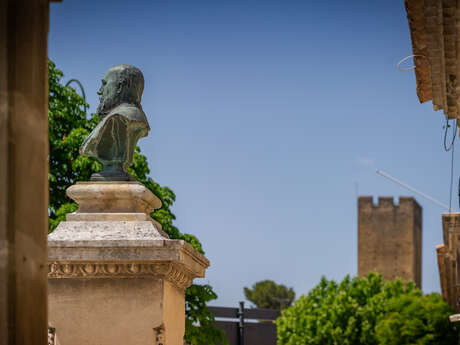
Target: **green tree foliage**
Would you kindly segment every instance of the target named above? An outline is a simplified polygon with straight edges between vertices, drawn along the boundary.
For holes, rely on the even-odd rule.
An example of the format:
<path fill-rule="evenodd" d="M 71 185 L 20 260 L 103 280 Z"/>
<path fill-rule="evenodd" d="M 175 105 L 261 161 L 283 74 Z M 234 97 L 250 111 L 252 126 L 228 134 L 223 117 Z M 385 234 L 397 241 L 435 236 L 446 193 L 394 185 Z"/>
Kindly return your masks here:
<path fill-rule="evenodd" d="M 293 306 L 285 310 L 276 322 L 278 341 L 278 345 L 299 345 L 303 344 L 320 345 L 429 345 L 447 345 L 458 344 L 459 338 L 459 332 L 450 322 L 448 317 L 453 312 L 438 294 L 423 295 L 420 289 L 416 288 L 413 282 L 404 283 L 400 280 L 390 281 L 385 282 L 380 274 L 370 273 L 367 277 L 350 279 L 349 275 L 339 283 L 322 278 L 320 283 L 306 295 L 300 297 Z"/>
<path fill-rule="evenodd" d="M 244 287 L 244 292 L 246 299 L 253 303 L 259 308 L 264 308 L 273 309 L 281 311 L 290 306 L 291 306 L 295 298 L 295 293 L 292 288 L 288 288 L 284 285 L 278 284 L 271 280 L 266 280 L 255 283 L 252 287 L 252 289 Z"/>
<path fill-rule="evenodd" d="M 101 171 L 102 166 L 97 160 L 81 155 L 79 151 L 81 144 L 98 122 L 97 114 L 92 114 L 91 118 L 86 118 L 85 109 L 87 105 L 81 96 L 77 94 L 73 88 L 62 85 L 61 80 L 64 74 L 49 60 L 49 147 L 50 151 L 49 164 L 49 184 L 50 188 L 49 203 L 49 216 L 50 231 L 54 230 L 61 220 L 65 220 L 65 215 L 76 210 L 79 207 L 66 196 L 65 191 L 69 186 L 80 180 L 88 180 L 93 172 Z M 217 342 L 226 343 L 224 333 L 213 326 L 214 317 L 206 306 L 206 302 L 218 298 L 210 285 L 198 285 L 194 284 L 186 290 L 186 326 L 185 339 L 187 343 L 192 345 L 213 344 Z M 176 218 L 171 209 L 176 197 L 174 193 L 170 188 L 161 186 L 148 176 L 150 172 L 146 157 L 140 153 L 138 146 L 129 173 L 154 193 L 162 201 L 162 208 L 153 212 L 152 217 L 160 223 L 164 231 L 173 239 L 180 239 L 184 240 L 201 253 L 204 254 L 201 243 L 194 235 L 181 233 L 173 223 Z"/>
<path fill-rule="evenodd" d="M 86 102 L 70 87 L 66 87 L 60 83 L 63 73 L 57 69 L 54 63 L 49 60 L 49 186 L 49 203 L 50 225 L 51 229 L 55 228 L 59 222 L 65 218 L 65 213 L 75 210 L 75 205 L 70 205 L 70 199 L 66 198 L 65 189 L 79 180 L 88 180 L 92 173 L 101 169 L 101 164 L 94 159 L 79 155 L 79 149 L 82 142 L 98 122 L 97 114 L 87 120 L 85 113 Z"/>
<path fill-rule="evenodd" d="M 396 345 L 415 344 L 419 345 L 438 344 L 458 344 L 458 335 L 454 330 L 452 325 L 447 318 L 452 312 L 450 306 L 444 302 L 439 294 L 434 293 L 423 296 L 419 290 L 413 294 L 390 299 L 385 309 L 385 314 L 376 327 L 376 336 L 380 345 Z"/>

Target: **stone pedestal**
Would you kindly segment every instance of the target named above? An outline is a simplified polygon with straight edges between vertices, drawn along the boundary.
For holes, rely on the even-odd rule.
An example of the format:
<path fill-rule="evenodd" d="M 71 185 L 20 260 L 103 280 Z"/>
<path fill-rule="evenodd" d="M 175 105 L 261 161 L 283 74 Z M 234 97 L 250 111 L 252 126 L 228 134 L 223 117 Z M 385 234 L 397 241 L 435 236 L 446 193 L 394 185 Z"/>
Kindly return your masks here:
<path fill-rule="evenodd" d="M 49 288 L 49 324 L 55 328 L 61 344 L 70 345 L 92 344 L 99 345 L 159 344 L 166 345 L 182 345 L 185 323 L 185 290 L 195 277 L 203 277 L 210 261 L 182 240 L 170 240 L 157 224 L 150 218 L 149 213 L 162 206 L 160 200 L 141 184 L 134 182 L 89 182 L 73 185 L 66 193 L 80 205 L 79 210 L 67 217 L 49 237 L 49 271 L 48 276 Z"/>

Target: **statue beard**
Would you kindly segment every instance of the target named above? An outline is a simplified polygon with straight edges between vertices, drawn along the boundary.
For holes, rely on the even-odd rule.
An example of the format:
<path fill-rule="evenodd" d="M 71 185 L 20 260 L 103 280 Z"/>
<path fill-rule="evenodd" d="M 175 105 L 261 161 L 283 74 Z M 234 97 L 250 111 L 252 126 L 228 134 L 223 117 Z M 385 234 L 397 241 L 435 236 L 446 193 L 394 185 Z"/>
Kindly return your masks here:
<path fill-rule="evenodd" d="M 110 112 L 114 107 L 120 103 L 117 99 L 100 98 L 100 102 L 96 111 L 98 115 L 102 115 L 100 117 L 102 118 Z"/>

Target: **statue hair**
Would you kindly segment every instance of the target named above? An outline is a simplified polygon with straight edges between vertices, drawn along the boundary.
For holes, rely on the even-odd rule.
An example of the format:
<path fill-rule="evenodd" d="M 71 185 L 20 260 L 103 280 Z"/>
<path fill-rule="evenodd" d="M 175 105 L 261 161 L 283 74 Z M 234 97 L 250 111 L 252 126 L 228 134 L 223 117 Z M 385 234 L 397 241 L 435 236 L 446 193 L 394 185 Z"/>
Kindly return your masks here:
<path fill-rule="evenodd" d="M 118 83 L 119 85 L 118 87 L 119 99 L 122 103 L 126 103 L 133 104 L 141 108 L 141 100 L 144 87 L 144 78 L 142 73 L 139 69 L 134 66 L 126 64 L 121 64 L 110 68 L 117 72 Z"/>

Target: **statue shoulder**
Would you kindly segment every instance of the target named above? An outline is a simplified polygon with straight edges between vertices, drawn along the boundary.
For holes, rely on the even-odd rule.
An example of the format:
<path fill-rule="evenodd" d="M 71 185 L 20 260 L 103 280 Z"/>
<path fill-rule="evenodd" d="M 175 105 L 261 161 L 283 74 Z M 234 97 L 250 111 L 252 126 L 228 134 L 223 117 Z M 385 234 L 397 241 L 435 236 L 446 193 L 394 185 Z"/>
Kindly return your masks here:
<path fill-rule="evenodd" d="M 117 114 L 121 115 L 125 117 L 129 120 L 131 121 L 142 122 L 148 125 L 148 122 L 145 114 L 142 109 L 133 105 L 129 104 L 121 104 L 110 111 L 106 118 L 108 118 L 112 116 Z"/>

